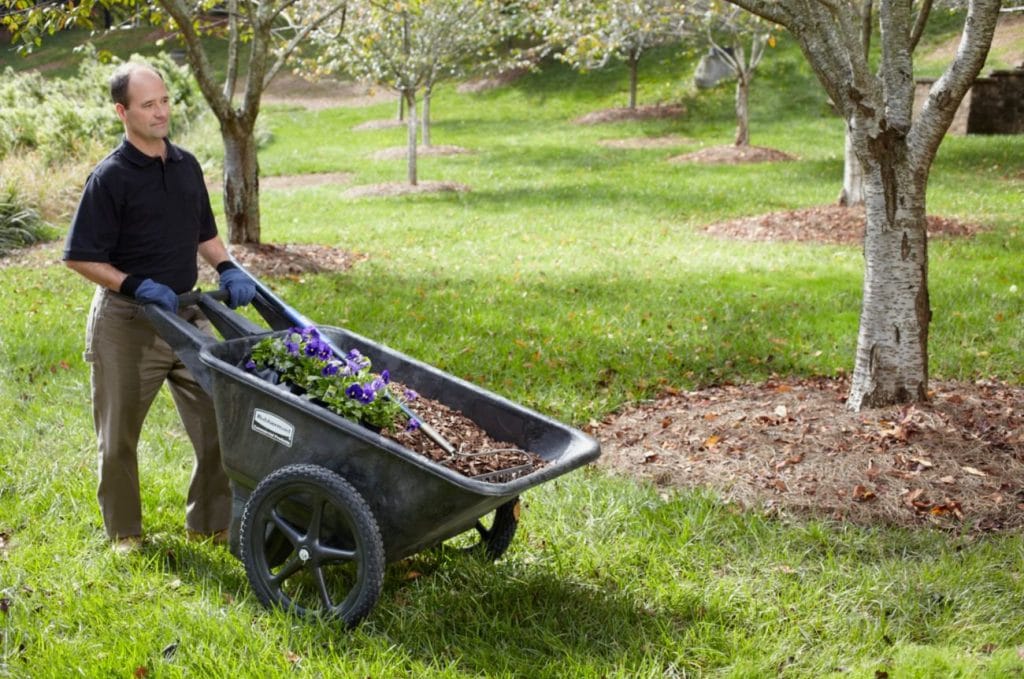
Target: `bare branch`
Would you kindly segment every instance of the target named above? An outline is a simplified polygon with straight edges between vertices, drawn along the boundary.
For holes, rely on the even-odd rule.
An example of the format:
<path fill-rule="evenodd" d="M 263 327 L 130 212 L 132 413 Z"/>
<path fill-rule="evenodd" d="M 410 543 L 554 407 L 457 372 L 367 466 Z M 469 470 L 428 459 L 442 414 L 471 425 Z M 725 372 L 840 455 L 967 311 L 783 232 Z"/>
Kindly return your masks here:
<path fill-rule="evenodd" d="M 922 36 L 930 14 L 931 9 L 933 4 L 933 0 L 923 0 L 915 20 L 910 42 L 910 51 L 913 52 L 916 48 Z"/>
<path fill-rule="evenodd" d="M 793 18 L 791 11 L 785 4 L 768 0 L 728 0 L 728 2 L 765 19 L 785 27 L 788 27 Z"/>
<path fill-rule="evenodd" d="M 920 167 L 928 167 L 952 120 L 960 103 L 984 65 L 998 19 L 1001 0 L 970 0 L 963 31 L 956 55 L 941 77 L 932 85 L 925 103 L 911 131 L 910 147 Z"/>

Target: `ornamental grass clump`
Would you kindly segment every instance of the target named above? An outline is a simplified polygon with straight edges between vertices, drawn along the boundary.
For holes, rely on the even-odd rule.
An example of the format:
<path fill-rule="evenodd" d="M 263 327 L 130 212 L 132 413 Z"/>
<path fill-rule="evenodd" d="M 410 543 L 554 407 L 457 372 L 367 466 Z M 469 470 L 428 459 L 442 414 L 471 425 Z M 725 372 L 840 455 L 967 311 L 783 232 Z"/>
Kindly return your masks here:
<path fill-rule="evenodd" d="M 399 395 L 397 385 L 392 384 L 388 370 L 377 373 L 371 372 L 371 360 L 353 348 L 343 356 L 337 356 L 315 327 L 299 328 L 294 326 L 283 336 L 272 337 L 262 340 L 253 347 L 246 369 L 253 372 L 263 369 L 271 369 L 276 373 L 278 380 L 297 387 L 303 396 L 345 417 L 382 431 L 395 432 L 401 424 L 408 430 L 418 429 L 420 423 L 406 414 L 401 405 L 416 398 L 417 394 L 410 389 L 404 389 Z"/>

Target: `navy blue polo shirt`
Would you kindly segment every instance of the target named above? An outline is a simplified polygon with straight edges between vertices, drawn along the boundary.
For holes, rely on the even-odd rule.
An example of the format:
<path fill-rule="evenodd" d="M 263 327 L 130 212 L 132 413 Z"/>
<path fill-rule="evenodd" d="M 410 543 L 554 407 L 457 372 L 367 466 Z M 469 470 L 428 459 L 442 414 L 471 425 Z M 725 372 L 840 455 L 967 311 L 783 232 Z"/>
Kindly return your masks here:
<path fill-rule="evenodd" d="M 95 167 L 87 180 L 81 200 L 72 221 L 63 256 L 65 260 L 109 263 L 121 271 L 143 279 L 150 278 L 169 287 L 179 294 L 192 289 L 197 279 L 197 245 L 216 236 L 217 230 L 200 165 L 194 156 L 167 141 L 167 161 L 143 154 L 126 140 Z"/>

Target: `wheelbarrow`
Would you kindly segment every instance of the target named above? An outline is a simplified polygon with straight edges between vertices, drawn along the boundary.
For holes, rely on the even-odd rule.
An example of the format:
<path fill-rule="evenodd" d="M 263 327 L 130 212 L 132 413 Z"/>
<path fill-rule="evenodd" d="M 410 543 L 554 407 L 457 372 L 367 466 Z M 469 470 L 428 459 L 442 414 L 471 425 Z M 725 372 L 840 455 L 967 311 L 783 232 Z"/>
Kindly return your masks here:
<path fill-rule="evenodd" d="M 519 523 L 519 496 L 526 490 L 595 460 L 600 454 L 598 442 L 582 432 L 348 330 L 327 325 L 317 329 L 335 347 L 353 348 L 370 358 L 376 372 L 385 370 L 418 393 L 462 413 L 492 437 L 538 455 L 546 463 L 516 478 L 484 480 L 463 475 L 245 369 L 252 347 L 266 337 L 286 334 L 295 324 L 295 313 L 253 277 L 258 286 L 253 306 L 268 328 L 226 307 L 223 294 L 198 291 L 180 296 L 181 305 L 197 304 L 222 337 L 214 338 L 155 305 L 146 305 L 147 317 L 213 399 L 224 466 L 232 487 L 233 507 L 229 538 L 231 553 L 241 560 L 256 598 L 266 607 L 279 607 L 300 615 L 321 615 L 354 626 L 370 613 L 381 595 L 385 565 L 454 539 L 494 561 L 508 549 Z"/>

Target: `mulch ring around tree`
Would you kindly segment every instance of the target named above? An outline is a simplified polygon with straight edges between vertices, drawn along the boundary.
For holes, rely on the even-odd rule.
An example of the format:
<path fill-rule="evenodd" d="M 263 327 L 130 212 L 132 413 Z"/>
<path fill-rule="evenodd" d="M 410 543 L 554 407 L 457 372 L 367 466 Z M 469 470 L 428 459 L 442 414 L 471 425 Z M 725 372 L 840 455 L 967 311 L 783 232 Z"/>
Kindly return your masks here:
<path fill-rule="evenodd" d="M 670 163 L 721 164 L 763 163 L 773 162 L 784 162 L 796 160 L 795 157 L 780 150 L 764 147 L 748 145 L 741 146 L 731 145 L 724 145 L 703 148 L 699 150 L 670 158 Z"/>
<path fill-rule="evenodd" d="M 587 427 L 601 441 L 602 455 L 597 464 L 615 473 L 645 480 L 665 489 L 709 488 L 742 507 L 768 513 L 907 527 L 935 526 L 960 532 L 1012 530 L 1024 527 L 1024 389 L 993 381 L 963 382 L 933 381 L 929 402 L 852 412 L 845 407 L 848 380 L 821 378 L 801 380 L 780 378 L 757 384 L 718 387 L 695 391 L 667 393 L 657 400 L 629 407 Z"/>
<path fill-rule="evenodd" d="M 680 117 L 686 113 L 685 106 L 677 104 L 655 104 L 651 105 L 638 106 L 634 108 L 614 108 L 595 111 L 576 118 L 572 122 L 580 125 L 599 124 L 626 121 L 671 118 Z"/>
<path fill-rule="evenodd" d="M 468 186 L 454 182 L 432 181 L 421 181 L 414 185 L 404 182 L 395 182 L 356 186 L 346 190 L 342 195 L 347 198 L 380 197 L 388 197 L 415 194 L 421 194 L 455 192 L 466 192 L 470 190 Z"/>
<path fill-rule="evenodd" d="M 261 176 L 259 180 L 260 189 L 283 189 L 306 188 L 328 185 L 341 185 L 351 183 L 356 174 L 349 172 L 325 172 L 321 173 L 310 173 L 290 175 L 283 175 Z M 223 187 L 218 179 L 206 177 L 207 191 L 212 195 L 219 193 Z"/>
<path fill-rule="evenodd" d="M 399 127 L 406 127 L 408 123 L 404 120 L 400 120 L 396 118 L 390 118 L 386 119 L 378 119 L 366 121 L 351 128 L 355 131 L 362 131 L 388 129 Z"/>
<path fill-rule="evenodd" d="M 825 205 L 796 210 L 781 211 L 713 223 L 704 230 L 710 235 L 723 238 L 753 241 L 787 241 L 838 244 L 860 244 L 863 239 L 866 218 L 864 207 L 847 207 L 836 205 Z M 936 215 L 927 215 L 927 235 L 935 237 L 970 237 L 982 230 L 982 226 Z"/>
<path fill-rule="evenodd" d="M 604 139 L 597 142 L 601 147 L 631 150 L 672 148 L 696 144 L 696 140 L 679 135 L 666 135 L 655 137 L 639 137 L 612 139 Z"/>
<path fill-rule="evenodd" d="M 418 157 L 441 157 L 471 153 L 469 150 L 459 146 L 451 145 L 431 145 L 429 146 L 418 146 L 416 152 Z M 374 160 L 394 160 L 405 159 L 408 154 L 408 146 L 398 146 L 379 150 L 373 153 L 370 157 Z"/>
<path fill-rule="evenodd" d="M 472 79 L 459 84 L 456 88 L 457 93 L 478 93 L 488 91 L 502 86 L 509 85 L 530 72 L 530 66 L 520 66 L 511 68 L 494 75 L 481 77 Z"/>

